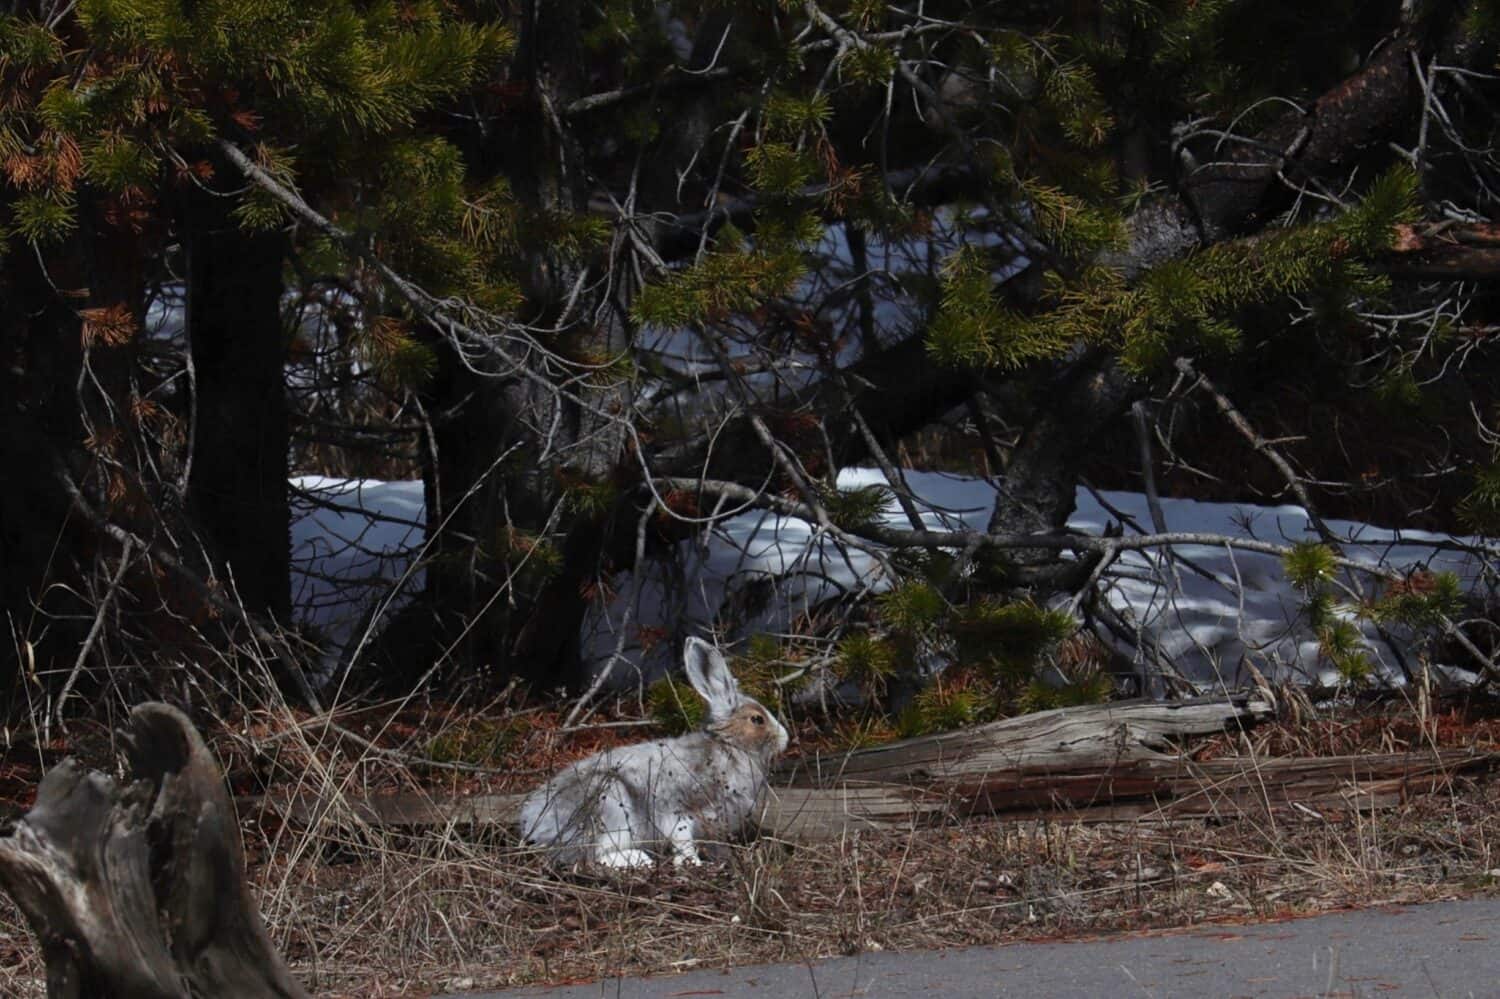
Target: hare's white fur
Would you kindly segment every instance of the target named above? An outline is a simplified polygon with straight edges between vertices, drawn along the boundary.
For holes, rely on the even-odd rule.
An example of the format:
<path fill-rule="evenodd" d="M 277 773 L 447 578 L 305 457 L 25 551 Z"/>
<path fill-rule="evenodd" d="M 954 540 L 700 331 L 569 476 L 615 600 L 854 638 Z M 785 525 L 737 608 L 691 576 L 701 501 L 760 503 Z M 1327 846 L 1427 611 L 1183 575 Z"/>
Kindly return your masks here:
<path fill-rule="evenodd" d="M 694 689 L 706 700 L 709 711 L 706 729 L 691 734 L 607 750 L 566 767 L 527 797 L 520 810 L 520 833 L 528 844 L 556 848 L 558 860 L 567 864 L 587 858 L 609 867 L 637 867 L 653 862 L 644 846 L 669 847 L 675 864 L 699 864 L 696 841 L 712 836 L 720 838 L 738 829 L 751 814 L 765 786 L 770 761 L 787 746 L 787 732 L 770 711 L 743 694 L 720 653 L 704 641 L 689 638 L 684 653 L 686 674 Z"/>

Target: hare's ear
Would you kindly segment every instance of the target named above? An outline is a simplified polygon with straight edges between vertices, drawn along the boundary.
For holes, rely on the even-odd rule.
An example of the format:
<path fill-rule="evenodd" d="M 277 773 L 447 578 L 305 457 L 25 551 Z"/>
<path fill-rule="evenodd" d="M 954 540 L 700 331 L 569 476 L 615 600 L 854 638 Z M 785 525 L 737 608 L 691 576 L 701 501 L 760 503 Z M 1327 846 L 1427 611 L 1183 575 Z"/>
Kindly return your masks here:
<path fill-rule="evenodd" d="M 693 688 L 702 696 L 709 706 L 711 717 L 716 720 L 727 717 L 738 704 L 741 698 L 738 685 L 728 668 L 726 661 L 715 647 L 695 637 L 689 637 L 684 652 L 684 664 L 687 677 Z"/>

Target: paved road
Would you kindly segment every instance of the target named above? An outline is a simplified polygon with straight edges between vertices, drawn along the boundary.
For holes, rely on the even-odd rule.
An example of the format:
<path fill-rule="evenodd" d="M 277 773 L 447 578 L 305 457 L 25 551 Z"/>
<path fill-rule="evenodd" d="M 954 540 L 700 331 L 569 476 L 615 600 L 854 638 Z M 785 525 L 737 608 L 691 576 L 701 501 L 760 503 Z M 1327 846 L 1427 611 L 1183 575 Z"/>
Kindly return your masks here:
<path fill-rule="evenodd" d="M 816 961 L 808 965 L 768 965 L 553 988 L 531 988 L 484 994 L 491 999 L 668 999 L 699 997 L 762 999 L 898 999 L 917 996 L 962 999 L 1085 997 L 1179 999 L 1238 997 L 1380 997 L 1500 997 L 1500 898 L 1360 911 L 1250 926 L 1216 925 L 1157 935 L 1138 935 L 1062 943 L 1028 943 L 933 952 L 872 954 Z"/>

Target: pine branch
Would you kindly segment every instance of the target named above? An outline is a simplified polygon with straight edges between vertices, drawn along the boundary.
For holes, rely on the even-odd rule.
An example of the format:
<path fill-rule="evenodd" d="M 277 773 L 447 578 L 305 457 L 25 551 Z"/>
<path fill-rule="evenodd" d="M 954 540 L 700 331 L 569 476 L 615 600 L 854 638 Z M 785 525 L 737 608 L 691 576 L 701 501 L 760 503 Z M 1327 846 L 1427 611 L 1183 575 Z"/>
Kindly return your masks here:
<path fill-rule="evenodd" d="M 485 377 L 514 377 L 533 383 L 549 395 L 565 401 L 601 420 L 604 424 L 620 426 L 631 442 L 630 452 L 636 456 L 643 472 L 649 474 L 637 428 L 626 413 L 614 412 L 585 397 L 565 383 L 555 382 L 526 359 L 505 348 L 504 338 L 514 339 L 526 354 L 543 357 L 563 369 L 576 372 L 577 367 L 544 345 L 524 327 L 505 322 L 498 331 L 501 335 L 479 329 L 454 314 L 451 304 L 435 297 L 393 269 L 371 247 L 312 208 L 304 199 L 272 176 L 235 144 L 221 138 L 216 145 L 247 179 L 285 206 L 295 215 L 372 268 L 422 320 L 451 341 L 458 359 L 473 373 Z M 468 352 L 497 359 L 506 367 L 501 372 L 483 371 L 473 366 Z M 500 322 L 499 318 L 485 314 L 486 321 Z"/>
<path fill-rule="evenodd" d="M 671 260 L 692 255 L 698 248 L 702 233 L 712 233 L 728 223 L 747 232 L 755 231 L 755 214 L 766 205 L 766 199 L 753 193 L 743 196 L 725 199 L 706 211 L 680 214 L 667 219 L 652 219 L 661 229 L 657 249 L 664 259 Z M 878 178 L 906 204 L 928 206 L 972 196 L 983 189 L 987 179 L 982 172 L 968 165 L 934 164 L 893 171 Z M 832 188 L 828 182 L 820 181 L 800 187 L 793 195 L 793 200 L 821 205 Z M 822 207 L 818 212 L 825 221 L 835 221 L 836 214 Z M 611 212 L 614 206 L 601 202 L 591 206 L 600 211 Z"/>

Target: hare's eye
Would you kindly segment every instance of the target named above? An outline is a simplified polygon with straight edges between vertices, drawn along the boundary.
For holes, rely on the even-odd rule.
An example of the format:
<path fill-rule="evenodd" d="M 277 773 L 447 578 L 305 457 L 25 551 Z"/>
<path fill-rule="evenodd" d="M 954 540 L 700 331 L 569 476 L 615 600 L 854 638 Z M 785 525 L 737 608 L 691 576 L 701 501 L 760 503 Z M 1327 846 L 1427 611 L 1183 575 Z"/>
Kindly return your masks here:
<path fill-rule="evenodd" d="M 750 717 L 754 725 L 764 725 L 765 719 L 763 715 L 759 714 L 754 714 Z"/>

